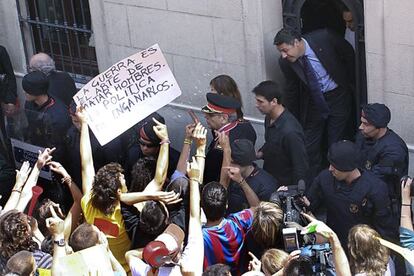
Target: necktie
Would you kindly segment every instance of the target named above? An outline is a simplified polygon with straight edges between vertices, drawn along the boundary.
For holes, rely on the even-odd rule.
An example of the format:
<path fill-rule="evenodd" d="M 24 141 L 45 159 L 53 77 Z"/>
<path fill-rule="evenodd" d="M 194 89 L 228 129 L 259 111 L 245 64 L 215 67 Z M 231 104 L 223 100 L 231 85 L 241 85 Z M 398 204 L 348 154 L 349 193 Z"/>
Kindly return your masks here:
<path fill-rule="evenodd" d="M 315 72 L 307 56 L 305 54 L 301 59 L 302 61 L 303 69 L 306 77 L 309 90 L 312 98 L 316 106 L 319 110 L 322 118 L 326 120 L 329 114 L 329 108 L 324 98 L 322 93 L 320 84 L 319 83 Z"/>

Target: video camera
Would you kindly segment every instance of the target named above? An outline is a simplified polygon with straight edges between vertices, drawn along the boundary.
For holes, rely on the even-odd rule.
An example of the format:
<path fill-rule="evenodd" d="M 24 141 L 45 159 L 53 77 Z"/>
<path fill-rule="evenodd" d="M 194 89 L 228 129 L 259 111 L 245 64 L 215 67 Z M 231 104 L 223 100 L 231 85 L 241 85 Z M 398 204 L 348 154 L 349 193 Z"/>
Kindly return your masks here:
<path fill-rule="evenodd" d="M 300 214 L 304 209 L 304 205 L 300 199 L 302 197 L 303 197 L 306 189 L 306 185 L 304 180 L 299 180 L 297 185 L 286 186 L 289 188 L 285 191 L 277 191 L 272 194 L 269 201 L 278 204 L 283 210 L 285 215 L 284 220 L 285 224 L 289 222 L 294 222 L 299 224 L 303 226 L 307 224 L 301 217 Z"/>
<path fill-rule="evenodd" d="M 314 234 L 307 234 L 303 236 L 298 236 L 298 229 L 295 227 L 289 227 L 291 223 L 295 223 L 305 227 L 308 223 L 299 213 L 306 211 L 302 200 L 301 199 L 304 195 L 306 188 L 305 180 L 299 180 L 297 185 L 288 186 L 288 189 L 284 191 L 278 191 L 272 194 L 270 198 L 270 201 L 279 205 L 284 210 L 284 223 L 286 227 L 282 229 L 285 252 L 291 252 L 298 249 L 301 250 L 300 255 L 305 257 L 311 263 L 313 272 L 317 275 L 335 275 L 331 249 L 329 243 L 316 244 L 316 238 Z"/>

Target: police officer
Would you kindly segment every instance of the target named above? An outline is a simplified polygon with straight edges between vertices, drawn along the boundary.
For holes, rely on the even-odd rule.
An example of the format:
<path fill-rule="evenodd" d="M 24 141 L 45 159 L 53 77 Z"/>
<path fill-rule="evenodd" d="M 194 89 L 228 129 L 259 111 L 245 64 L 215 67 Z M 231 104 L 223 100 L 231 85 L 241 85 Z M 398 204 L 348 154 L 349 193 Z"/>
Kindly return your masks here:
<path fill-rule="evenodd" d="M 254 146 L 256 139 L 256 133 L 250 122 L 246 121 L 240 122 L 237 118 L 236 112 L 240 107 L 240 102 L 231 97 L 214 93 L 207 93 L 206 97 L 208 103 L 202 108 L 208 127 L 214 131 L 213 140 L 210 144 L 207 152 L 205 162 L 204 183 L 208 183 L 212 181 L 219 181 L 223 157 L 223 150 L 219 144 L 216 132 L 223 132 L 228 135 L 230 144 L 237 139 L 242 139 L 242 138 L 250 140 Z"/>
<path fill-rule="evenodd" d="M 391 212 L 387 185 L 370 171 L 362 170 L 358 168 L 358 150 L 352 142 L 344 140 L 335 143 L 331 146 L 328 153 L 329 169 L 323 170 L 315 179 L 307 194 L 308 200 L 304 197 L 304 201 L 313 213 L 323 204 L 327 209 L 327 225 L 332 228 L 340 240 L 343 247 L 347 249 L 347 240 L 348 232 L 355 224 L 365 224 L 369 225 L 379 232 L 381 236 L 390 239 L 397 237 L 398 224 L 397 220 L 393 219 Z"/>
<path fill-rule="evenodd" d="M 399 216 L 400 186 L 399 181 L 403 175 L 407 175 L 408 171 L 408 151 L 406 143 L 392 130 L 387 127 L 391 118 L 391 114 L 389 108 L 383 104 L 373 103 L 363 107 L 361 114 L 361 124 L 359 128 L 360 132 L 356 135 L 356 145 L 361 153 L 360 158 L 360 166 L 365 169 L 370 171 L 376 175 L 388 185 L 389 193 L 391 197 L 394 215 Z"/>
<path fill-rule="evenodd" d="M 255 162 L 256 158 L 256 152 L 253 143 L 246 139 L 236 139 L 231 145 L 231 160 L 230 167 L 227 168 L 229 176 L 231 180 L 227 188 L 228 194 L 228 206 L 227 210 L 228 214 L 238 212 L 250 208 L 250 205 L 244 191 L 242 190 L 241 185 L 246 184 L 255 192 L 260 201 L 269 201 L 272 193 L 276 191 L 279 186 L 275 178 L 263 169 L 259 168 Z M 229 151 L 225 151 L 224 155 L 228 152 Z"/>
<path fill-rule="evenodd" d="M 48 87 L 48 81 L 47 77 L 44 73 L 36 71 L 26 74 L 22 81 L 22 86 L 26 97 L 25 108 L 26 116 L 28 120 L 28 128 L 25 134 L 26 134 L 25 140 L 32 144 L 43 147 L 56 147 L 56 150 L 54 154 L 54 160 L 64 162 L 63 145 L 63 136 L 69 128 L 71 123 L 66 106 L 59 100 L 52 97 L 47 93 Z"/>

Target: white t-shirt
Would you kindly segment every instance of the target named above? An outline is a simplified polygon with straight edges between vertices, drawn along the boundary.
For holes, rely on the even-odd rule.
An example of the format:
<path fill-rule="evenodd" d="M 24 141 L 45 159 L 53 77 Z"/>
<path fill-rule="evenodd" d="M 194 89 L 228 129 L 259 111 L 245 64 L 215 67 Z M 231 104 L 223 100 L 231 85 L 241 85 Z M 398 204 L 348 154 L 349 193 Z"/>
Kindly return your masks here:
<path fill-rule="evenodd" d="M 183 275 L 181 273 L 180 266 L 176 265 L 177 266 L 160 267 L 157 272 L 153 274 L 149 274 L 151 270 L 151 266 L 139 259 L 137 259 L 136 262 L 130 263 L 130 267 L 132 275 L 135 276 L 144 276 L 151 275 L 166 276 L 170 275 L 171 276 L 179 276 Z"/>

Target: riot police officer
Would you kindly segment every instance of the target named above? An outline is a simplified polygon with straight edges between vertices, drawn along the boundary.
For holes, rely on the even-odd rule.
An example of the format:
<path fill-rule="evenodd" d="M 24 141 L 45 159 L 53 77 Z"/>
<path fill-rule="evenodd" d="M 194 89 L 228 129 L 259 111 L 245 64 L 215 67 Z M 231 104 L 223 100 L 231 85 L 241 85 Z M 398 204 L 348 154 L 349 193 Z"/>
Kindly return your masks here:
<path fill-rule="evenodd" d="M 371 172 L 366 170 L 362 170 L 358 168 L 358 150 L 352 142 L 344 140 L 334 143 L 330 148 L 328 154 L 328 159 L 330 164 L 329 169 L 324 170 L 316 177 L 307 194 L 307 198 L 303 199 L 313 213 L 323 204 L 327 209 L 327 225 L 332 228 L 339 238 L 343 247 L 347 249 L 347 238 L 349 229 L 358 224 L 368 224 L 380 233 L 382 237 L 393 239 L 397 238 L 398 221 L 392 217 L 388 192 L 387 185 Z"/>
<path fill-rule="evenodd" d="M 406 143 L 402 140 L 400 136 L 390 129 L 387 126 L 391 118 L 391 114 L 389 108 L 383 104 L 373 103 L 363 107 L 361 114 L 361 124 L 359 128 L 360 132 L 356 135 L 356 145 L 360 152 L 359 166 L 370 171 L 376 175 L 387 184 L 389 190 L 390 198 L 392 202 L 393 212 L 395 216 L 399 217 L 400 186 L 399 181 L 403 175 L 407 175 L 408 169 L 408 151 Z"/>

